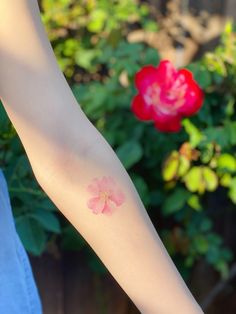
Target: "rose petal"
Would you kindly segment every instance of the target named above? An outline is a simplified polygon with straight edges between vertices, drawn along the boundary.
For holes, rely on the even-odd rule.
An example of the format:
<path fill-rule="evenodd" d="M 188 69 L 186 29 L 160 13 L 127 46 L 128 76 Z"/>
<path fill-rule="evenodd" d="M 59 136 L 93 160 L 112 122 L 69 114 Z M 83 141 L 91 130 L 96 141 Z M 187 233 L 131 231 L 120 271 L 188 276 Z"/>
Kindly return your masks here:
<path fill-rule="evenodd" d="M 147 88 L 155 82 L 156 82 L 157 78 L 157 70 L 154 66 L 150 65 L 147 65 L 142 68 L 136 73 L 134 81 L 135 81 L 136 88 L 140 91 L 141 94 L 144 94 Z"/>
<path fill-rule="evenodd" d="M 166 132 L 178 132 L 181 128 L 181 117 L 177 115 L 175 116 L 168 116 L 160 115 L 155 121 L 154 127 L 155 126 L 159 131 Z"/>
<path fill-rule="evenodd" d="M 178 73 L 176 69 L 174 67 L 172 63 L 168 60 L 161 60 L 157 68 L 156 81 L 156 82 L 162 86 L 162 88 L 169 89 L 173 83 L 173 82 L 176 78 Z"/>
<path fill-rule="evenodd" d="M 186 91 L 188 87 L 185 81 L 185 79 L 184 75 L 177 75 L 175 80 L 173 80 L 171 85 L 167 88 L 165 87 L 167 86 L 161 86 L 160 99 L 160 101 L 168 107 L 172 107 L 178 109 L 181 104 L 184 103 L 184 97 L 186 93 Z"/>
<path fill-rule="evenodd" d="M 149 121 L 152 120 L 152 114 L 151 108 L 152 106 L 145 103 L 142 96 L 139 94 L 133 98 L 131 106 L 131 109 L 138 119 L 142 120 L 146 121 L 145 120 Z"/>
<path fill-rule="evenodd" d="M 204 99 L 204 93 L 195 81 L 191 72 L 186 69 L 181 69 L 179 72 L 183 74 L 185 77 L 186 82 L 188 86 L 187 93 L 186 91 L 185 98 L 185 103 L 179 108 L 178 112 L 183 115 L 188 116 L 192 115 L 199 111 L 203 103 Z"/>
<path fill-rule="evenodd" d="M 178 75 L 184 75 L 185 79 L 186 82 L 190 82 L 194 80 L 192 72 L 190 70 L 183 68 L 185 69 L 181 69 L 178 71 Z"/>
<path fill-rule="evenodd" d="M 179 108 L 178 112 L 183 115 L 186 116 L 190 116 L 198 112 L 202 106 L 203 104 L 204 99 L 204 95 L 201 89 L 199 89 L 196 85 L 196 87 L 189 89 L 188 90 L 185 96 L 185 101 L 184 105 Z"/>

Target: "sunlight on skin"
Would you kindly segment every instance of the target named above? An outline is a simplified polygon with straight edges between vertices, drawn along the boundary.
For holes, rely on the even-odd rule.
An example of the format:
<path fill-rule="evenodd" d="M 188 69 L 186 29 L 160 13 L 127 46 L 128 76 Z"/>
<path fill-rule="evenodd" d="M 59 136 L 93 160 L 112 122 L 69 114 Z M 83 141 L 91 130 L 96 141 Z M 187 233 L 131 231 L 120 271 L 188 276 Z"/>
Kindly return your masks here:
<path fill-rule="evenodd" d="M 55 63 L 54 57 L 49 45 L 47 38 L 45 38 L 44 29 L 40 27 L 36 19 L 34 21 L 31 17 L 33 9 L 38 0 L 33 0 L 29 1 L 25 0 L 19 0 L 15 1 L 9 0 L 0 0 L 0 12 L 4 12 L 4 14 L 0 14 L 1 17 L 0 22 L 0 51 L 3 50 L 5 54 L 9 54 L 23 64 L 27 64 L 31 69 L 40 72 L 48 66 L 51 66 L 48 57 L 50 57 L 50 62 Z M 4 75 L 8 75 L 8 71 L 14 70 L 9 67 L 7 72 L 6 70 Z M 49 54 L 45 55 L 45 48 L 48 49 Z M 35 62 L 35 55 L 37 55 L 38 62 Z M 22 32 L 24 32 L 24 36 L 22 36 Z M 7 32 L 5 25 L 7 25 Z"/>

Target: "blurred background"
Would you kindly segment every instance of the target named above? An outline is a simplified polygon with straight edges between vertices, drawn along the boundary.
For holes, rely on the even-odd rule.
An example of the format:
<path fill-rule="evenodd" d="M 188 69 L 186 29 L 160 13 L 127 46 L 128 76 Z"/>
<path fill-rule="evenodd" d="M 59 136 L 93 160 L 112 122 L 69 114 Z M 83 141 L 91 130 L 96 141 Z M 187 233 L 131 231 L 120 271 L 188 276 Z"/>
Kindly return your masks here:
<path fill-rule="evenodd" d="M 236 264 L 235 260 L 236 244 L 236 115 L 235 111 L 236 81 L 236 30 L 235 25 L 236 9 L 234 0 L 173 0 L 169 1 L 153 0 L 39 0 L 42 20 L 60 66 L 78 102 L 88 117 L 111 145 L 131 177 L 156 229 L 179 271 L 206 314 L 236 314 Z M 126 314 L 139 312 L 130 299 L 116 282 L 90 247 L 61 214 L 36 182 L 22 144 L 3 107 L 0 102 L 0 164 L 6 175 L 17 230 L 29 255 L 43 304 L 45 314 Z M 137 120 L 130 110 L 131 101 L 136 92 L 134 85 L 134 75 L 143 66 L 149 64 L 157 65 L 161 59 L 169 59 L 178 67 L 185 67 L 192 71 L 195 78 L 205 92 L 205 103 L 197 115 L 184 121 L 182 131 L 176 134 L 159 133 L 152 125 Z"/>

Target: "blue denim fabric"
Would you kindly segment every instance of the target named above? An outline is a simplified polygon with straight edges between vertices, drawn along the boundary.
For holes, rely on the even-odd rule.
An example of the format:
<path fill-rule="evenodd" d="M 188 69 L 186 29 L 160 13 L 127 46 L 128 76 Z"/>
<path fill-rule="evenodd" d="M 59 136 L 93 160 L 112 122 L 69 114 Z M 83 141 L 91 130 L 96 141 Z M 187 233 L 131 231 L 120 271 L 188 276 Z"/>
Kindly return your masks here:
<path fill-rule="evenodd" d="M 0 314 L 42 314 L 42 307 L 38 291 L 34 279 L 30 263 L 26 252 L 16 231 L 9 196 L 7 183 L 2 169 L 0 169 Z"/>

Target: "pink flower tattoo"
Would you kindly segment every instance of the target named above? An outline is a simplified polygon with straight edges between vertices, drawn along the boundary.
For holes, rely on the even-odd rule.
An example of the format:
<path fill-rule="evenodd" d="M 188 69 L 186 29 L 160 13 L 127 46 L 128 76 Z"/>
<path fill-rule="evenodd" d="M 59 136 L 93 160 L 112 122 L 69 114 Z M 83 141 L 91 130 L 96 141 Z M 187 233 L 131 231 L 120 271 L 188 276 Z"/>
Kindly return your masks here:
<path fill-rule="evenodd" d="M 98 178 L 94 178 L 92 183 L 87 186 L 87 191 L 94 196 L 87 201 L 87 205 L 92 211 L 95 214 L 103 213 L 107 215 L 111 215 L 115 209 L 115 208 L 120 206 L 124 203 L 125 197 L 124 193 L 118 188 L 116 182 L 112 177 L 108 176 L 104 176 L 100 179 Z"/>

